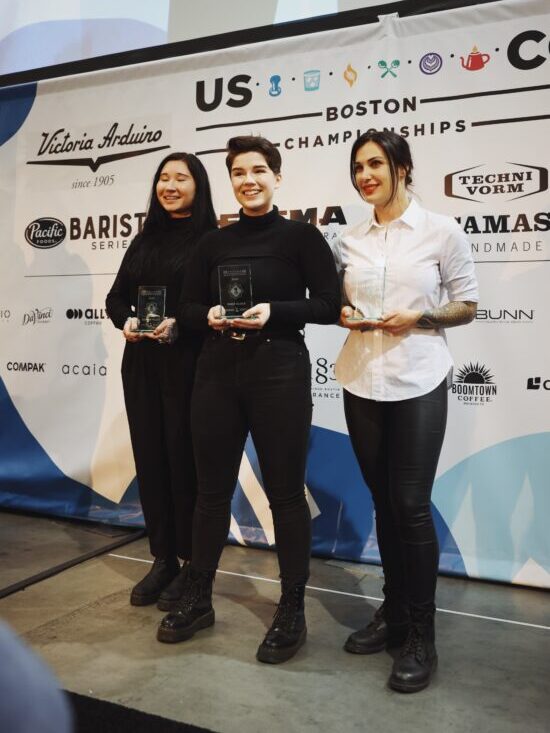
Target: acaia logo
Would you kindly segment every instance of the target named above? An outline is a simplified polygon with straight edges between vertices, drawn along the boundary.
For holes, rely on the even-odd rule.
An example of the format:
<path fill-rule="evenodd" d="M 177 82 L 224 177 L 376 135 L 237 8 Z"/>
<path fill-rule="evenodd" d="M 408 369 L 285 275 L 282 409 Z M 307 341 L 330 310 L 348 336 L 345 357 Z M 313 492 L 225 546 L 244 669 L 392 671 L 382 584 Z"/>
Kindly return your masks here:
<path fill-rule="evenodd" d="M 540 390 L 541 388 L 544 390 L 550 391 L 550 379 L 546 379 L 544 380 L 540 377 L 530 377 L 527 381 L 527 390 Z"/>
<path fill-rule="evenodd" d="M 11 361 L 7 362 L 7 371 L 22 372 L 45 373 L 45 363 L 27 362 L 16 362 Z"/>
<path fill-rule="evenodd" d="M 94 308 L 90 307 L 85 309 L 77 308 L 68 309 L 66 312 L 66 317 L 71 320 L 74 319 L 76 320 L 85 319 L 89 321 L 98 321 L 108 319 L 108 316 L 106 310 L 102 308 Z"/>
<path fill-rule="evenodd" d="M 497 196 L 506 202 L 534 195 L 546 191 L 548 187 L 548 169 L 544 167 L 518 163 L 506 163 L 507 166 L 514 166 L 514 168 L 505 169 L 497 168 L 484 163 L 447 174 L 444 180 L 445 196 L 478 202 L 484 202 Z"/>
<path fill-rule="evenodd" d="M 541 66 L 548 59 L 538 51 L 550 51 L 550 43 L 542 45 L 542 43 L 547 37 L 545 33 L 535 29 L 522 32 L 515 36 L 510 42 L 507 51 L 508 59 L 511 65 L 520 70 L 527 71 L 535 69 Z"/>
<path fill-rule="evenodd" d="M 104 365 L 99 365 L 95 364 L 63 364 L 61 370 L 63 375 L 86 376 L 106 376 L 107 372 L 107 367 Z"/>
<path fill-rule="evenodd" d="M 23 314 L 22 324 L 23 326 L 49 323 L 52 320 L 53 310 L 50 306 L 42 309 L 35 308 Z"/>
<path fill-rule="evenodd" d="M 32 246 L 38 249 L 49 249 L 59 245 L 65 239 L 67 232 L 65 225 L 58 219 L 51 217 L 42 217 L 31 222 L 25 229 L 25 240 Z"/>
<path fill-rule="evenodd" d="M 458 372 L 451 388 L 452 393 L 457 395 L 459 401 L 468 404 L 473 404 L 477 405 L 491 402 L 493 397 L 497 395 L 497 386 L 494 382 L 494 377 L 488 368 L 478 362 L 475 363 L 471 362 L 464 365 Z"/>

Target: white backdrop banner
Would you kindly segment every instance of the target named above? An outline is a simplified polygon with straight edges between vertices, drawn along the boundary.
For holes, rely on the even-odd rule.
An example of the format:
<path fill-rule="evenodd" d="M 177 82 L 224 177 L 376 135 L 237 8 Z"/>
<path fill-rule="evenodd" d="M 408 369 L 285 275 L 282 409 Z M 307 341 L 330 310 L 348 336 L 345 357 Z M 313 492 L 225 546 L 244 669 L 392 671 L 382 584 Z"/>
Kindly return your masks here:
<path fill-rule="evenodd" d="M 433 496 L 443 571 L 550 588 L 550 535 L 545 524 L 550 513 L 550 351 L 549 338 L 550 213 L 548 187 L 550 115 L 550 13 L 545 0 L 505 0 L 485 5 L 403 19 L 383 15 L 377 23 L 39 83 L 0 92 L 0 155 L 2 258 L 0 277 L 0 504 L 129 524 L 141 522 L 119 372 L 124 339 L 107 318 L 103 303 L 125 251 L 143 221 L 152 174 L 160 158 L 174 150 L 197 152 L 209 172 L 221 226 L 237 217 L 222 153 L 229 136 L 258 133 L 279 144 L 283 159 L 283 182 L 276 201 L 283 215 L 315 223 L 331 245 L 343 227 L 365 218 L 368 213 L 349 182 L 349 152 L 354 139 L 367 129 L 392 129 L 408 138 L 415 159 L 414 192 L 424 207 L 456 217 L 471 241 L 482 296 L 476 322 L 447 334 L 455 360 L 447 434 Z M 319 555 L 378 561 L 371 502 L 350 449 L 333 363 L 345 335 L 338 327 L 308 327 L 306 334 L 313 365 L 314 416 L 307 481 L 314 518 L 314 549 Z M 246 544 L 273 544 L 273 531 L 254 448 L 249 440 L 233 505 L 232 538 Z"/>

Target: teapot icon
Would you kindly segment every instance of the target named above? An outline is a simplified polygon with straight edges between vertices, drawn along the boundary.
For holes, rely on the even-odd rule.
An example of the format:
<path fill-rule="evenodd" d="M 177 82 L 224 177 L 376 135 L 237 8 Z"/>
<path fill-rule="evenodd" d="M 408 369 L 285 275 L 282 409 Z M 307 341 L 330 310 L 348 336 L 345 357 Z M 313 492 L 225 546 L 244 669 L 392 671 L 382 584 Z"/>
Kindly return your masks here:
<path fill-rule="evenodd" d="M 463 56 L 460 57 L 462 67 L 467 70 L 474 71 L 482 69 L 490 59 L 490 55 L 486 53 L 481 53 L 475 45 L 465 61 Z"/>

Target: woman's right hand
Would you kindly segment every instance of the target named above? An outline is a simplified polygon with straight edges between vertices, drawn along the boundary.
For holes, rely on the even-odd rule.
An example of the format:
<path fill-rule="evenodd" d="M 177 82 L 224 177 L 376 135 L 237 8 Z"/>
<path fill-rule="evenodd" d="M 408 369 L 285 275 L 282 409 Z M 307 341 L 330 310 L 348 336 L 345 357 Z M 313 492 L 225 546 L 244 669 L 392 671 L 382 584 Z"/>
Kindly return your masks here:
<path fill-rule="evenodd" d="M 226 319 L 224 315 L 225 311 L 221 305 L 215 305 L 210 308 L 207 315 L 208 325 L 213 329 L 217 331 L 222 331 L 228 328 L 230 322 Z"/>
<path fill-rule="evenodd" d="M 141 341 L 145 336 L 144 334 L 137 332 L 139 325 L 139 319 L 136 317 L 129 317 L 126 321 L 123 328 L 123 334 L 127 342 L 131 343 L 135 343 Z"/>
<path fill-rule="evenodd" d="M 351 306 L 342 306 L 340 317 L 338 324 L 342 327 L 352 330 L 365 331 L 380 327 L 380 322 L 366 319 L 349 321 L 350 318 L 357 318 L 357 311 Z"/>

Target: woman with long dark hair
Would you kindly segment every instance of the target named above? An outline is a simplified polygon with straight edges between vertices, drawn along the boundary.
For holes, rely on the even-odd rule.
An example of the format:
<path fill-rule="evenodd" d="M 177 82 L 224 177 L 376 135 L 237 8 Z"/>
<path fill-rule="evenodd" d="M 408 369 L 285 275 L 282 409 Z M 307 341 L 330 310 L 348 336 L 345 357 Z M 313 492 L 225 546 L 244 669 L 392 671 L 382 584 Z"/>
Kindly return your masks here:
<path fill-rule="evenodd" d="M 122 364 L 123 389 L 142 508 L 154 562 L 150 572 L 132 589 L 130 601 L 133 605 L 147 605 L 157 602 L 161 610 L 170 610 L 179 598 L 191 556 L 191 529 L 196 496 L 196 477 L 193 458 L 189 420 L 190 403 L 196 360 L 202 339 L 199 334 L 176 329 L 175 316 L 184 277 L 190 258 L 201 235 L 217 226 L 207 174 L 201 162 L 192 154 L 175 152 L 161 160 L 154 176 L 147 214 L 142 231 L 130 244 L 106 301 L 107 312 L 116 327 L 122 330 L 126 343 Z M 158 296 L 165 302 L 163 317 L 153 330 L 141 330 L 147 325 L 139 322 L 137 310 L 140 285 L 154 293 L 151 308 L 156 309 Z M 181 570 L 178 557 L 184 561 Z"/>
<path fill-rule="evenodd" d="M 439 556 L 438 542 L 431 512 L 431 492 L 445 430 L 447 409 L 447 376 L 453 364 L 443 329 L 468 323 L 475 317 L 478 291 L 469 241 L 454 219 L 424 210 L 409 194 L 413 164 L 407 140 L 392 132 L 370 131 L 357 138 L 352 148 L 350 163 L 351 182 L 362 198 L 374 208 L 366 220 L 343 234 L 337 256 L 343 275 L 344 291 L 348 304 L 342 308 L 340 324 L 351 331 L 336 362 L 336 377 L 344 389 L 345 414 L 352 444 L 375 505 L 377 537 L 384 574 L 384 602 L 368 626 L 350 635 L 344 648 L 351 653 L 368 654 L 401 645 L 388 684 L 397 691 L 414 692 L 427 686 L 437 662 L 434 631 L 435 595 Z"/>

